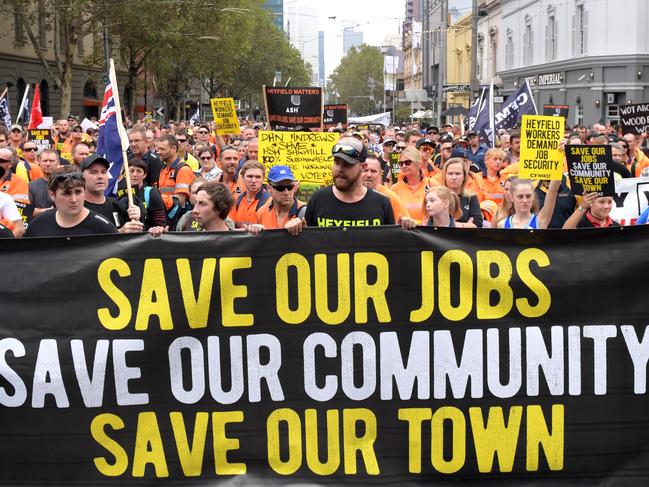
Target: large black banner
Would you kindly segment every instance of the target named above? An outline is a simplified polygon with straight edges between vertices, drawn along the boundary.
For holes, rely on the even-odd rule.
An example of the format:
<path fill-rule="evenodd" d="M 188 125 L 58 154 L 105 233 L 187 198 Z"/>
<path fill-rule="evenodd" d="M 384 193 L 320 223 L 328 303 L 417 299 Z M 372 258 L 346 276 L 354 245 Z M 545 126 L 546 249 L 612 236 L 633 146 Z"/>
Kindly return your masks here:
<path fill-rule="evenodd" d="M 417 485 L 471 481 L 493 485 L 646 485 L 649 481 L 649 403 L 646 392 L 649 345 L 646 287 L 649 263 L 646 257 L 647 227 L 594 231 L 559 231 L 420 229 L 378 228 L 306 231 L 294 238 L 281 231 L 268 231 L 259 236 L 220 234 L 113 236 L 0 242 L 4 276 L 0 281 L 0 485 L 215 485 L 364 484 Z"/>
<path fill-rule="evenodd" d="M 271 130 L 304 130 L 308 131 L 312 128 L 322 128 L 323 95 L 321 87 L 287 88 L 263 86 L 263 92 L 267 115 Z"/>

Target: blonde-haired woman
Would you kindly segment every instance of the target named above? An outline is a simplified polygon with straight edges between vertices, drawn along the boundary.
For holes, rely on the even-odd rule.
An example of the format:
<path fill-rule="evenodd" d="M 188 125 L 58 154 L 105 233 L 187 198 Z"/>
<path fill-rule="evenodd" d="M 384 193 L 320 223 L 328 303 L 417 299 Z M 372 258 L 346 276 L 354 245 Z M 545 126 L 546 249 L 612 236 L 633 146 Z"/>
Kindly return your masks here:
<path fill-rule="evenodd" d="M 417 223 L 421 223 L 425 215 L 423 211 L 423 203 L 427 191 L 440 184 L 424 176 L 422 169 L 422 155 L 415 147 L 406 147 L 400 154 L 399 158 L 400 174 L 400 180 L 391 187 L 392 191 L 397 194 L 407 209 L 409 214 Z"/>

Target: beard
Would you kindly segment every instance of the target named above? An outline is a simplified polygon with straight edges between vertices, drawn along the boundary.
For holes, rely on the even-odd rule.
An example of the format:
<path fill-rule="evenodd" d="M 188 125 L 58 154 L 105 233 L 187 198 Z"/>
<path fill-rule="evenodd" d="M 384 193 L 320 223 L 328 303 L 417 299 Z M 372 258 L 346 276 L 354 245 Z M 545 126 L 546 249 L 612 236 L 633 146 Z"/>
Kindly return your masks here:
<path fill-rule="evenodd" d="M 350 189 L 354 187 L 361 176 L 360 171 L 357 175 L 348 175 L 344 176 L 340 174 L 334 175 L 334 185 L 338 191 L 343 192 L 349 191 Z"/>

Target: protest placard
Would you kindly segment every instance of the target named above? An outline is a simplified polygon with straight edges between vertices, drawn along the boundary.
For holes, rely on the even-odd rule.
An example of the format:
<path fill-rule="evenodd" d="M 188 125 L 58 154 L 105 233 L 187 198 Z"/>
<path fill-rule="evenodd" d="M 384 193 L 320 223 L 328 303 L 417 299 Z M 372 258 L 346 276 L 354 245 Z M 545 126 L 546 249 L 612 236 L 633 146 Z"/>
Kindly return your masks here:
<path fill-rule="evenodd" d="M 615 193 L 614 197 L 615 206 L 610 213 L 610 217 L 617 221 L 622 225 L 633 225 L 640 215 L 646 210 L 649 205 L 649 178 L 626 178 L 615 182 Z"/>
<path fill-rule="evenodd" d="M 217 127 L 217 133 L 221 135 L 230 134 L 240 134 L 240 127 L 233 98 L 212 98 L 210 101 L 213 117 Z"/>
<path fill-rule="evenodd" d="M 631 133 L 634 134 L 640 134 L 645 132 L 649 132 L 649 103 L 639 103 L 641 104 L 619 105 L 620 123 L 623 134 Z"/>
<path fill-rule="evenodd" d="M 391 173 L 392 183 L 394 184 L 399 181 L 400 167 L 399 162 L 400 156 L 400 152 L 394 152 L 390 153 L 389 157 L 389 161 Z"/>
<path fill-rule="evenodd" d="M 560 116 L 567 120 L 569 109 L 569 105 L 543 105 L 543 116 L 552 116 L 556 117 Z"/>
<path fill-rule="evenodd" d="M 51 130 L 47 129 L 28 129 L 28 140 L 34 141 L 38 148 L 39 153 L 44 149 L 53 147 L 53 142 L 51 132 Z"/>
<path fill-rule="evenodd" d="M 322 119 L 323 103 L 322 88 L 318 87 L 290 88 L 279 88 L 263 86 L 263 94 L 268 121 L 272 130 L 282 129 L 307 130 L 314 128 L 322 128 Z"/>
<path fill-rule="evenodd" d="M 335 128 L 340 124 L 343 130 L 346 130 L 348 126 L 347 120 L 348 108 L 346 104 L 331 104 L 329 105 L 324 105 L 324 112 L 323 119 L 324 129 Z"/>
<path fill-rule="evenodd" d="M 568 167 L 568 173 L 570 181 L 572 194 L 581 195 L 586 192 L 593 192 L 597 193 L 601 196 L 613 196 L 615 192 L 614 174 L 612 168 L 612 153 L 611 146 L 607 145 L 567 145 L 565 151 Z"/>
<path fill-rule="evenodd" d="M 259 160 L 269 168 L 275 165 L 285 165 L 289 166 L 298 180 L 302 183 L 314 185 L 326 185 L 331 179 L 331 170 L 332 164 L 331 151 L 340 136 L 336 133 L 320 132 L 293 132 L 271 131 L 259 131 Z"/>
<path fill-rule="evenodd" d="M 564 133 L 564 119 L 559 117 L 532 115 L 524 115 L 522 119 L 519 170 L 519 177 L 526 179 L 555 180 L 561 180 L 563 173 L 563 154 L 558 147 Z"/>

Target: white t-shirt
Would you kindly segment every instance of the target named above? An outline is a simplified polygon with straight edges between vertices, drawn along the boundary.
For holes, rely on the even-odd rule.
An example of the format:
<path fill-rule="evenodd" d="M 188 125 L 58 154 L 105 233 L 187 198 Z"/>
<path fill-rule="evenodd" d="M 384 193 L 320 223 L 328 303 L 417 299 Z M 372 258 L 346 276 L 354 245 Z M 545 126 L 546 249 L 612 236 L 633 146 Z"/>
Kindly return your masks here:
<path fill-rule="evenodd" d="M 12 197 L 6 193 L 0 191 L 0 220 L 12 221 L 23 220 Z"/>

